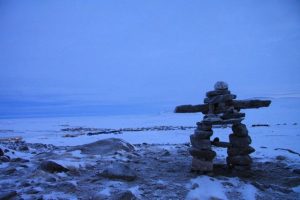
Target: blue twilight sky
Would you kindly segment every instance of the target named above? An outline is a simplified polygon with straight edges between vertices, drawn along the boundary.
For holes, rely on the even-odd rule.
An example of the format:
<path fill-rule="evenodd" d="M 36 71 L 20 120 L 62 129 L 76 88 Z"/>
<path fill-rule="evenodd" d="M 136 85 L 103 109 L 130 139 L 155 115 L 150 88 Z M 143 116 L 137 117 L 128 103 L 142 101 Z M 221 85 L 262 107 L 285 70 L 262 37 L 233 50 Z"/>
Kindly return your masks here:
<path fill-rule="evenodd" d="M 207 1 L 201 0 L 114 0 L 110 1 L 94 0 L 0 0 L 0 99 L 0 103 L 27 100 L 38 102 L 50 101 L 53 103 L 62 101 L 83 102 L 96 102 L 102 104 L 153 103 L 193 103 L 201 101 L 205 91 L 209 90 L 217 80 L 226 80 L 230 85 L 233 92 L 244 97 L 259 96 L 269 96 L 275 94 L 300 92 L 300 1 L 296 0 L 211 0 Z"/>

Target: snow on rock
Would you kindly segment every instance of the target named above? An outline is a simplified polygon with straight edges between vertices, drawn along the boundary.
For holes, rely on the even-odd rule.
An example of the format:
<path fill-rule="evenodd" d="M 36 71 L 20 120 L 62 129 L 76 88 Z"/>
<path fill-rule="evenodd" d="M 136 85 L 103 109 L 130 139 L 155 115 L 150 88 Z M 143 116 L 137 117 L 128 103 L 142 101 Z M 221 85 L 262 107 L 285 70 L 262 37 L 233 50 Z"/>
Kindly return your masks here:
<path fill-rule="evenodd" d="M 131 181 L 135 180 L 137 176 L 136 176 L 135 172 L 126 165 L 122 163 L 113 163 L 102 171 L 99 175 L 106 178 L 113 179 L 119 179 L 127 181 Z"/>
<path fill-rule="evenodd" d="M 118 151 L 123 151 L 121 150 L 128 152 L 134 151 L 134 147 L 130 144 L 121 139 L 115 138 L 109 138 L 107 139 L 99 140 L 95 142 L 83 145 L 73 147 L 72 150 L 81 150 L 82 153 L 87 154 L 98 155 L 102 155 L 114 153 Z"/>
<path fill-rule="evenodd" d="M 51 193 L 43 195 L 43 199 L 46 200 L 57 200 L 62 199 L 75 200 L 79 199 L 74 195 L 72 195 L 61 192 L 51 192 Z"/>
<path fill-rule="evenodd" d="M 257 191 L 255 187 L 249 184 L 244 183 L 237 178 L 231 178 L 219 179 L 206 176 L 202 176 L 191 180 L 191 183 L 187 186 L 190 190 L 186 197 L 186 200 L 201 200 L 220 199 L 224 200 L 231 199 L 240 199 L 255 200 Z"/>

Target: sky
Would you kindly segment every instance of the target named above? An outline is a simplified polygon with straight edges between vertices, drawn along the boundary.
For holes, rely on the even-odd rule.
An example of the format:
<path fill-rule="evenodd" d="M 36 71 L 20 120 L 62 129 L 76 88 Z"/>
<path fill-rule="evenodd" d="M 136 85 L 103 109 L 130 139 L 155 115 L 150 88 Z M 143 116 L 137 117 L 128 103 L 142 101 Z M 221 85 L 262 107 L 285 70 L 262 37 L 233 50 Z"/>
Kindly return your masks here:
<path fill-rule="evenodd" d="M 54 104 L 65 102 L 106 105 L 143 104 L 181 104 L 202 102 L 205 92 L 212 89 L 215 82 L 221 80 L 228 82 L 231 90 L 242 97 L 250 97 L 300 93 L 300 0 L 231 0 L 227 1 L 213 0 L 208 1 L 200 0 L 167 0 L 163 1 L 125 0 L 100 1 L 96 0 L 26 0 L 0 0 L 0 109 L 11 107 L 17 102 L 28 101 L 37 104 L 44 102 Z"/>

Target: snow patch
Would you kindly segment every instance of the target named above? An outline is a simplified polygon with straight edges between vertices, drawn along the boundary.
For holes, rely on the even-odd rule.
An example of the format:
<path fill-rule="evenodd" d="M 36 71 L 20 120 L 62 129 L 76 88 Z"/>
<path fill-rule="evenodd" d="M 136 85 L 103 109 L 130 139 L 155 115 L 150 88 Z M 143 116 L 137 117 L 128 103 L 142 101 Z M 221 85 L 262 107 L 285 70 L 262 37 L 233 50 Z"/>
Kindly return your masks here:
<path fill-rule="evenodd" d="M 219 199 L 226 200 L 229 198 L 229 194 L 231 193 L 237 194 L 236 199 L 241 199 L 254 200 L 256 199 L 257 189 L 253 186 L 249 184 L 245 183 L 241 181 L 237 178 L 229 178 L 231 179 L 226 178 L 222 180 L 217 179 L 206 176 L 202 176 L 191 180 L 191 183 L 187 187 L 191 190 L 190 191 L 186 197 L 186 200 L 209 200 L 214 198 Z"/>
<path fill-rule="evenodd" d="M 195 187 L 196 187 L 189 192 L 186 198 L 186 200 L 209 200 L 213 198 L 226 200 L 227 198 L 225 194 L 226 193 L 226 189 L 225 189 L 220 181 L 216 179 L 208 177 L 209 176 L 201 176 L 203 177 L 198 177 L 194 179 L 191 180 L 191 183 L 190 188 Z M 195 186 L 196 184 L 197 186 L 197 187 Z"/>

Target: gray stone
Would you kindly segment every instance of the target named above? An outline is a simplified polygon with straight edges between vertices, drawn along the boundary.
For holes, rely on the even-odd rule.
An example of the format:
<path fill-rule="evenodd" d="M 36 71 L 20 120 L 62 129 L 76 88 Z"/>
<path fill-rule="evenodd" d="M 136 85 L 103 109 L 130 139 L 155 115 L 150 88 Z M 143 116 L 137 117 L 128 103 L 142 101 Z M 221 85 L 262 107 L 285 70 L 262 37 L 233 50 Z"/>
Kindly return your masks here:
<path fill-rule="evenodd" d="M 135 200 L 138 198 L 130 191 L 125 191 L 118 193 L 114 196 L 111 198 L 114 200 Z"/>
<path fill-rule="evenodd" d="M 228 164 L 231 165 L 235 166 L 236 165 L 244 166 L 251 165 L 252 161 L 251 157 L 247 155 L 242 155 L 244 156 L 237 156 L 227 157 L 227 159 L 226 159 Z"/>
<path fill-rule="evenodd" d="M 228 84 L 226 82 L 222 81 L 219 81 L 215 83 L 214 88 L 216 90 L 228 90 Z"/>
<path fill-rule="evenodd" d="M 209 172 L 213 171 L 213 162 L 209 161 L 206 161 L 193 157 L 192 161 L 192 165 L 191 169 L 194 171 Z"/>
<path fill-rule="evenodd" d="M 110 138 L 108 139 L 100 140 L 89 144 L 72 147 L 70 150 L 72 151 L 75 150 L 81 150 L 83 154 L 101 155 L 110 154 L 114 153 L 118 151 L 123 151 L 130 152 L 134 151 L 134 147 L 129 143 L 121 139 L 115 138 Z"/>
<path fill-rule="evenodd" d="M 232 126 L 232 130 L 235 135 L 241 137 L 249 136 L 248 135 L 248 130 L 245 124 L 239 123 L 241 124 L 235 124 Z"/>
<path fill-rule="evenodd" d="M 230 145 L 231 143 L 232 147 L 244 148 L 248 146 L 249 146 L 249 143 L 250 145 L 252 141 L 250 137 L 249 136 L 245 137 L 238 137 L 233 134 L 230 134 L 229 137 Z"/>
<path fill-rule="evenodd" d="M 7 156 L 0 156 L 0 162 L 9 162 L 10 160 L 11 159 Z"/>
<path fill-rule="evenodd" d="M 190 154 L 194 157 L 206 160 L 206 161 L 210 161 L 214 159 L 216 155 L 216 152 L 215 152 L 211 150 L 199 150 L 195 148 L 193 148 L 193 147 L 189 149 Z"/>
<path fill-rule="evenodd" d="M 51 161 L 43 161 L 40 166 L 42 170 L 52 173 L 59 172 L 66 172 L 70 170 L 66 168 L 61 165 L 56 163 L 57 162 Z"/>
<path fill-rule="evenodd" d="M 113 163 L 102 171 L 99 175 L 106 178 L 113 179 L 119 179 L 127 181 L 134 181 L 137 177 L 134 171 L 128 166 L 124 164 L 120 163 Z"/>
<path fill-rule="evenodd" d="M 13 158 L 12 157 L 11 162 L 17 162 L 22 163 L 31 162 L 29 160 L 21 158 L 17 157 L 19 158 Z"/>
<path fill-rule="evenodd" d="M 196 148 L 200 150 L 211 149 L 211 141 L 207 139 L 200 140 L 196 140 L 198 139 L 194 136 L 196 135 L 190 135 L 190 140 L 193 147 Z"/>
<path fill-rule="evenodd" d="M 12 199 L 17 196 L 17 192 L 15 191 L 8 191 L 6 192 L 1 192 L 0 195 L 0 200 L 8 200 Z"/>
<path fill-rule="evenodd" d="M 298 174 L 300 174 L 300 169 L 295 169 L 294 168 L 293 173 Z"/>
<path fill-rule="evenodd" d="M 14 174 L 17 170 L 16 169 L 12 167 L 13 168 L 9 168 L 3 172 L 5 175 L 10 175 Z"/>
<path fill-rule="evenodd" d="M 212 90 L 214 91 L 210 91 L 206 93 L 206 95 L 208 98 L 220 95 L 230 94 L 230 91 L 228 90 Z"/>
<path fill-rule="evenodd" d="M 208 139 L 213 135 L 213 131 L 205 131 L 197 129 L 196 129 L 194 133 L 195 137 L 198 139 Z"/>
<path fill-rule="evenodd" d="M 63 183 L 59 183 L 54 186 L 58 189 L 60 190 L 58 191 L 63 191 L 68 193 L 72 193 L 76 191 L 77 189 L 77 187 L 74 183 L 70 182 L 61 182 Z"/>
<path fill-rule="evenodd" d="M 197 122 L 197 129 L 200 130 L 207 131 L 211 131 L 212 129 L 212 125 L 210 124 L 199 122 Z"/>
<path fill-rule="evenodd" d="M 207 123 L 213 125 L 223 125 L 232 124 L 236 124 L 241 123 L 242 120 L 244 120 L 244 118 L 238 118 L 234 119 L 222 120 L 220 117 L 220 120 L 215 119 L 211 119 L 207 118 L 208 119 L 204 119 L 203 122 L 203 123 Z"/>
<path fill-rule="evenodd" d="M 276 159 L 281 161 L 286 160 L 286 157 L 281 155 L 277 156 L 276 155 Z"/>
<path fill-rule="evenodd" d="M 230 112 L 227 112 L 225 113 L 220 117 L 225 120 L 229 119 L 240 118 L 244 118 L 245 117 L 245 113 Z"/>
<path fill-rule="evenodd" d="M 239 148 L 231 147 L 227 149 L 227 154 L 230 156 L 245 155 L 251 154 L 251 153 L 255 152 L 255 149 L 253 147 L 249 146 L 241 148 Z"/>
<path fill-rule="evenodd" d="M 20 151 L 28 151 L 29 149 L 27 145 L 22 145 L 17 149 Z"/>
<path fill-rule="evenodd" d="M 230 101 L 234 99 L 236 99 L 237 96 L 232 94 L 224 94 L 226 95 L 222 95 L 214 96 L 209 98 L 205 98 L 204 101 L 204 103 L 213 104 L 224 102 Z"/>

